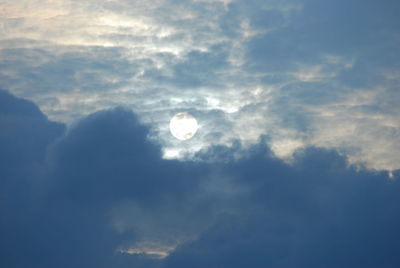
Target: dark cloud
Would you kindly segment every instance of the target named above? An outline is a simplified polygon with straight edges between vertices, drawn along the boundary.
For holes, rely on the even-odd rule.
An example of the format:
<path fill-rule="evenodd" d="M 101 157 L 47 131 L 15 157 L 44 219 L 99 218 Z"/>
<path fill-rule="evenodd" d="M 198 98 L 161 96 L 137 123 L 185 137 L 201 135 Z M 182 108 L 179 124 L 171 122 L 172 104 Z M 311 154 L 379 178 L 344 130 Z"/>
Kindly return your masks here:
<path fill-rule="evenodd" d="M 40 175 L 48 146 L 64 132 L 64 126 L 58 123 L 50 122 L 33 103 L 17 98 L 5 91 L 0 91 L 0 216 L 0 231 L 1 235 L 0 248 L 1 254 L 0 265 L 6 267 L 29 267 L 32 263 L 25 265 L 24 258 L 29 259 L 34 254 L 36 248 L 34 236 L 40 237 L 35 228 L 35 223 L 30 206 L 32 199 L 35 177 Z"/>
<path fill-rule="evenodd" d="M 291 167 L 269 157 L 269 151 L 258 147 L 248 159 L 227 164 L 223 169 L 236 179 L 242 187 L 251 187 L 249 195 L 236 204 L 236 212 L 220 215 L 219 221 L 195 241 L 179 248 L 166 260 L 166 267 L 347 267 L 395 267 L 400 261 L 397 254 L 399 234 L 397 226 L 400 220 L 398 213 L 400 207 L 398 194 L 400 187 L 399 181 L 389 181 L 386 175 L 382 173 L 373 174 L 346 168 L 346 160 L 334 153 L 312 148 L 299 157 L 298 161 Z"/>
<path fill-rule="evenodd" d="M 13 194 L 9 192 L 14 186 L 23 185 L 30 183 L 29 179 L 24 176 L 30 176 L 35 173 L 43 162 L 46 154 L 47 148 L 53 141 L 63 133 L 64 129 L 64 125 L 46 120 L 46 116 L 32 103 L 21 99 L 16 98 L 6 91 L 0 90 L 0 165 L 0 177 L 2 178 L 0 182 L 0 192 L 4 199 Z"/>
<path fill-rule="evenodd" d="M 112 225 L 111 209 L 122 201 L 132 200 L 149 209 L 171 199 L 178 200 L 189 194 L 196 183 L 196 167 L 172 161 L 166 162 L 161 160 L 158 147 L 146 142 L 147 128 L 139 124 L 136 118 L 131 112 L 121 109 L 101 112 L 90 116 L 80 122 L 62 137 L 63 126 L 48 121 L 33 103 L 13 97 L 5 92 L 1 92 L 1 120 L 2 128 L 1 159 L 2 168 L 1 185 L 2 212 L 1 227 L 2 239 L 0 246 L 2 252 L 1 267 L 110 267 L 115 262 L 125 267 L 135 259 L 146 267 L 155 261 L 139 257 L 130 258 L 117 252 L 118 248 L 133 242 L 135 237 L 134 231 L 130 230 L 118 233 Z M 36 164 L 36 170 L 28 169 L 32 163 Z M 189 169 L 192 178 L 188 181 Z M 49 152 L 45 160 L 45 151 Z"/>
<path fill-rule="evenodd" d="M 233 267 L 396 267 L 400 262 L 398 255 L 400 187 L 398 180 L 389 180 L 386 174 L 355 170 L 348 167 L 344 158 L 335 152 L 312 148 L 298 154 L 291 166 L 274 158 L 262 139 L 258 145 L 246 150 L 237 141 L 231 149 L 223 146 L 214 147 L 197 155 L 198 162 L 169 161 L 161 159 L 159 147 L 146 139 L 148 128 L 140 123 L 131 111 L 120 108 L 95 113 L 81 120 L 65 133 L 63 125 L 49 121 L 33 103 L 12 96 L 2 91 L 0 95 L 1 155 L 0 200 L 0 266 L 6 267 Z M 166 259 L 154 259 L 145 254 L 122 254 L 117 250 L 136 246 L 144 239 L 157 239 L 161 242 L 170 242 L 174 236 L 184 240 Z"/>
<path fill-rule="evenodd" d="M 172 161 L 162 161 L 159 147 L 146 141 L 148 129 L 139 123 L 135 115 L 130 111 L 120 108 L 112 110 L 99 112 L 91 115 L 80 122 L 70 131 L 65 138 L 55 145 L 51 154 L 52 165 L 51 176 L 55 177 L 54 186 L 64 193 L 72 194 L 73 199 L 83 201 L 100 200 L 104 203 L 131 198 L 147 204 L 155 200 L 162 200 L 164 194 L 172 194 L 176 197 L 187 194 L 188 190 L 196 183 L 196 179 L 187 180 L 185 170 L 191 170 L 195 174 L 196 166 Z"/>

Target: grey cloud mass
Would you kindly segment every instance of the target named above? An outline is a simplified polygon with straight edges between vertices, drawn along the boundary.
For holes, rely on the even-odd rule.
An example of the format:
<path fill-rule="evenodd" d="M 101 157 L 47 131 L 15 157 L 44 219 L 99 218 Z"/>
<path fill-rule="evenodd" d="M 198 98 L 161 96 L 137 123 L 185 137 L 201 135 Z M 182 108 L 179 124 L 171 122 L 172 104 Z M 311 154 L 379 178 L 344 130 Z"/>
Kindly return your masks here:
<path fill-rule="evenodd" d="M 295 161 L 289 164 L 275 157 L 263 140 L 246 149 L 237 140 L 232 147 L 215 146 L 197 153 L 195 161 L 162 160 L 161 147 L 146 139 L 148 127 L 142 125 L 131 111 L 121 108 L 99 111 L 84 118 L 66 131 L 62 124 L 49 121 L 33 104 L 0 90 L 0 127 L 14 132 L 11 136 L 2 133 L 0 141 L 0 236 L 0 263 L 2 267 L 244 267 L 387 267 L 396 267 L 400 261 L 397 253 L 399 249 L 399 181 L 390 179 L 385 172 L 374 172 L 347 167 L 347 160 L 336 152 L 318 148 L 310 148 L 295 156 Z M 16 151 L 25 157 L 12 157 Z"/>

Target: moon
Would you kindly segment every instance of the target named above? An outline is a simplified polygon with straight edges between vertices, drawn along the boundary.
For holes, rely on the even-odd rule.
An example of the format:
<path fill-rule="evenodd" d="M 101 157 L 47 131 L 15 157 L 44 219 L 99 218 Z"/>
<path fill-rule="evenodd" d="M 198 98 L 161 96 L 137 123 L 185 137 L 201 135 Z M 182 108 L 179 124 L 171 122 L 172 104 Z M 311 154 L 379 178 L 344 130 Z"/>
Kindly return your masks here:
<path fill-rule="evenodd" d="M 176 138 L 183 141 L 191 139 L 196 133 L 198 129 L 198 124 L 196 119 L 190 114 L 186 112 L 180 112 L 182 113 L 178 113 L 171 118 L 169 126 L 171 134 Z"/>

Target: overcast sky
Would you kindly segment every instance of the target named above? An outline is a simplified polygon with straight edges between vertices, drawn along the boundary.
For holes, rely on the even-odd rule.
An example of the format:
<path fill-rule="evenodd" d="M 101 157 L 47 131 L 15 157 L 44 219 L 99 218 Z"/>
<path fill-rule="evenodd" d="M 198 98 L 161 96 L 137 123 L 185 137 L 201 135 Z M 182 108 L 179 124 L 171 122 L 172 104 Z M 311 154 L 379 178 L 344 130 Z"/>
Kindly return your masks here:
<path fill-rule="evenodd" d="M 400 30 L 400 2 L 393 0 L 186 0 L 80 0 L 0 0 L 0 267 L 95 267 L 198 268 L 289 267 L 399 267 L 400 173 Z M 186 142 L 175 139 L 169 131 L 169 119 L 178 112 L 188 112 L 198 120 L 199 128 L 195 136 Z"/>

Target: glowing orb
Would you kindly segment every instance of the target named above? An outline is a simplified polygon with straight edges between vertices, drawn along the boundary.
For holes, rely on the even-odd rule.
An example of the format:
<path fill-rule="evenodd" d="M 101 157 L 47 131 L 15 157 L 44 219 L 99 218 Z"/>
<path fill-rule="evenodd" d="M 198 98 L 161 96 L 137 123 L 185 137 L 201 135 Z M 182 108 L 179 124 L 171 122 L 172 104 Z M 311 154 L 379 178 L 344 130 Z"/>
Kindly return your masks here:
<path fill-rule="evenodd" d="M 192 138 L 196 133 L 198 129 L 198 126 L 197 121 L 193 116 L 188 113 L 184 112 L 183 112 L 175 115 L 174 115 L 170 121 L 170 126 L 169 124 L 171 134 L 176 138 L 180 140 L 187 140 Z"/>

